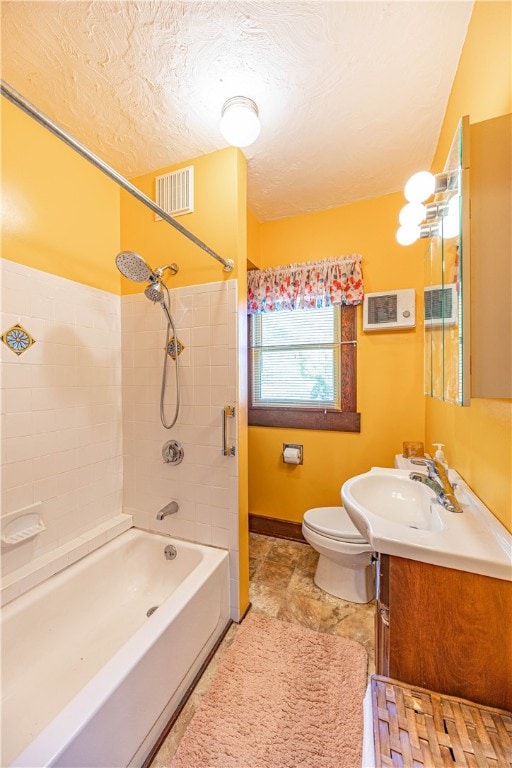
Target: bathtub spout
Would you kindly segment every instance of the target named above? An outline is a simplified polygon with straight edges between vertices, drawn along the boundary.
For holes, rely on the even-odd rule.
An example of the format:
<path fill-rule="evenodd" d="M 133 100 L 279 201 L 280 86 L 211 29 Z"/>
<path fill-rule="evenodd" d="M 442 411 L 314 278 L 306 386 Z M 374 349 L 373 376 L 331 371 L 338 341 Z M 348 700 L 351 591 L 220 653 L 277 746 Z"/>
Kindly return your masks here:
<path fill-rule="evenodd" d="M 164 519 L 168 515 L 170 515 L 178 512 L 179 507 L 177 501 L 172 501 L 162 508 L 156 515 L 156 519 L 160 521 Z"/>

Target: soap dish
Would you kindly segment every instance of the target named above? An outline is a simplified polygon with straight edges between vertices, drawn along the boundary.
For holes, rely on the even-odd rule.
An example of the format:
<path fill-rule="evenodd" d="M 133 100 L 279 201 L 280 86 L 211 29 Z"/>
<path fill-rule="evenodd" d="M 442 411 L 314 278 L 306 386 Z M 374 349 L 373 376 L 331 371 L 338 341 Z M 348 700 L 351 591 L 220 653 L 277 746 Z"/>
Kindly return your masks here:
<path fill-rule="evenodd" d="M 2 543 L 8 546 L 12 546 L 28 540 L 47 529 L 41 517 L 42 502 L 37 502 L 29 506 L 12 512 L 2 517 L 1 522 L 1 533 L 0 538 Z"/>

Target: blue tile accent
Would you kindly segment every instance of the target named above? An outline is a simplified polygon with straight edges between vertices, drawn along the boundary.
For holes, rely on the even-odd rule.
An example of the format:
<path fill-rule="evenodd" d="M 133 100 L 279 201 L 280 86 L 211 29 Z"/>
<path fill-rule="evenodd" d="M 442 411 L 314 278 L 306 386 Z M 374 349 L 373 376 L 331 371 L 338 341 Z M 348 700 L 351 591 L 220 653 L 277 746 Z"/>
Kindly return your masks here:
<path fill-rule="evenodd" d="M 176 361 L 176 357 L 181 354 L 185 347 L 180 341 L 173 336 L 170 341 L 167 348 L 167 352 L 172 359 Z"/>
<path fill-rule="evenodd" d="M 35 339 L 19 324 L 16 324 L 4 332 L 0 338 L 3 343 L 11 349 L 15 354 L 19 356 L 29 349 L 35 342 Z"/>

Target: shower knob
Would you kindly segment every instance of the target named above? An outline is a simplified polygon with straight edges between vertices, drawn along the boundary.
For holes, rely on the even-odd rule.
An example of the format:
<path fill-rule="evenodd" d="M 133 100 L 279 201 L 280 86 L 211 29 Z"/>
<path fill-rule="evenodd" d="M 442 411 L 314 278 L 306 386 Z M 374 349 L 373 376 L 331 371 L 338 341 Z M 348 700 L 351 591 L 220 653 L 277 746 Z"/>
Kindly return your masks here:
<path fill-rule="evenodd" d="M 162 456 L 165 463 L 170 463 L 176 465 L 181 463 L 184 457 L 184 452 L 183 448 L 179 442 L 174 440 L 170 440 L 166 443 L 165 443 L 162 449 Z"/>

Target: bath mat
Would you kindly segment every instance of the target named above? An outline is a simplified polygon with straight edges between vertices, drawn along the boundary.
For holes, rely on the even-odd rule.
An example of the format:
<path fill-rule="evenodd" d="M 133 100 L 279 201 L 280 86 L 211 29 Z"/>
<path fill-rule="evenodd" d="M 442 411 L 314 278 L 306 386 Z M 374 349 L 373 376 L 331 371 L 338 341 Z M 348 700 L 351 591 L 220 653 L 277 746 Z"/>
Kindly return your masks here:
<path fill-rule="evenodd" d="M 361 765 L 363 722 L 362 704 L 366 686 L 367 654 L 361 645 L 348 639 L 321 633 L 265 616 L 250 613 L 239 627 L 232 645 L 227 651 L 207 692 L 192 719 L 168 768 L 355 768 Z"/>

